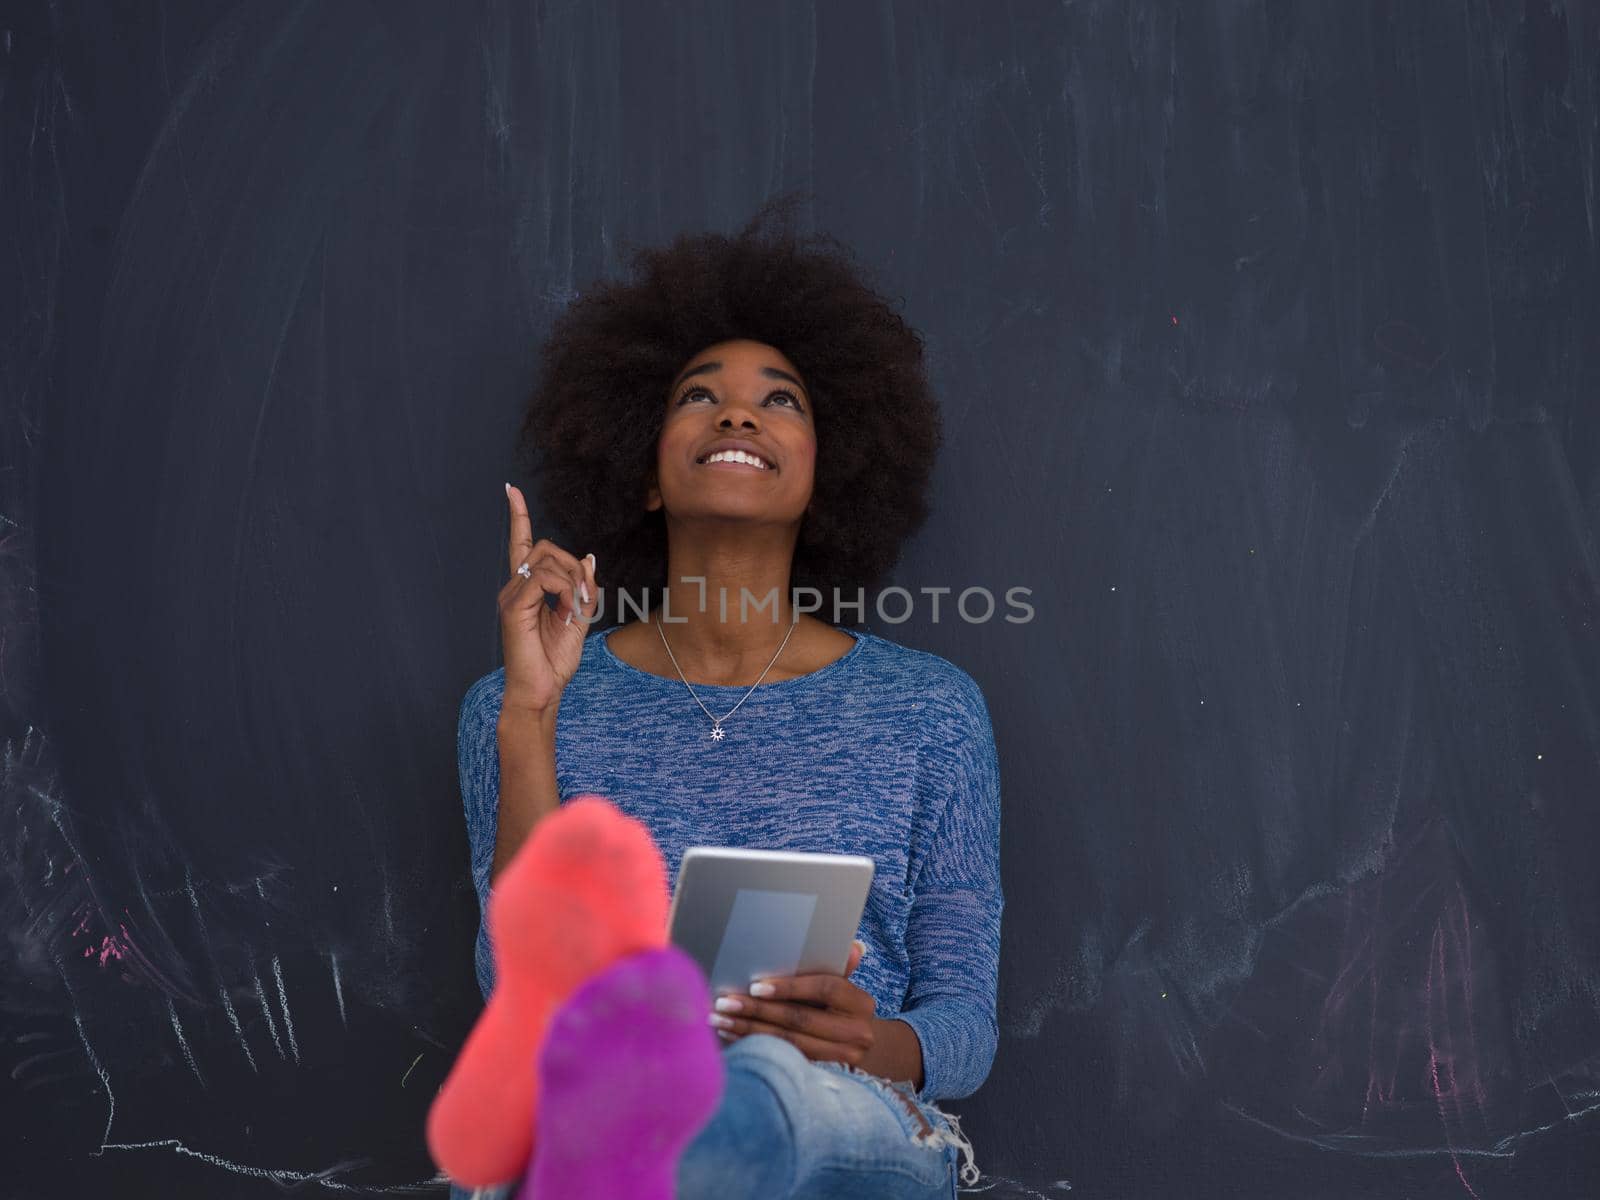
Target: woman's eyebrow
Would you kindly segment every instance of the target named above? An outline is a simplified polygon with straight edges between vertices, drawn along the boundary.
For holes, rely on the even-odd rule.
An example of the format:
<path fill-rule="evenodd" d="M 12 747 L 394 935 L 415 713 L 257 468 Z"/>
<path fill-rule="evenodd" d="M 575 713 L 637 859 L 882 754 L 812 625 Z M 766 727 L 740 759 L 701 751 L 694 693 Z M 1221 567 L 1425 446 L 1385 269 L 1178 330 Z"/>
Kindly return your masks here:
<path fill-rule="evenodd" d="M 766 377 L 786 380 L 803 389 L 804 387 L 800 380 L 786 372 L 776 368 L 770 367 L 762 367 L 761 371 Z"/>
<path fill-rule="evenodd" d="M 686 370 L 674 383 L 671 390 L 675 391 L 685 380 L 698 375 L 710 373 L 720 370 L 723 364 L 719 361 L 708 361 Z M 760 368 L 762 374 L 770 378 L 781 379 L 790 382 L 804 390 L 805 385 L 792 375 L 778 368 L 764 366 Z"/>
<path fill-rule="evenodd" d="M 721 369 L 722 365 L 721 361 L 708 361 L 686 370 L 674 383 L 671 390 L 675 391 L 683 382 L 691 377 L 716 371 Z"/>

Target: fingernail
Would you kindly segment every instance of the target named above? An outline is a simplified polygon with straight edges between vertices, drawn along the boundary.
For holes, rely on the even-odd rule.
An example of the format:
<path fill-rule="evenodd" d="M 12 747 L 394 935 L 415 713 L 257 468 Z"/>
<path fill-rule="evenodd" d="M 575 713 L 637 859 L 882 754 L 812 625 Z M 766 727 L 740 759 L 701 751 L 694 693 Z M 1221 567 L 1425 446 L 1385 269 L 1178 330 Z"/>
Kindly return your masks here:
<path fill-rule="evenodd" d="M 861 955 L 864 959 L 868 953 L 868 949 L 865 943 L 859 939 L 853 939 L 855 945 L 861 948 Z"/>
<path fill-rule="evenodd" d="M 590 594 L 586 582 L 580 582 L 579 587 L 579 594 L 582 602 L 586 604 L 590 601 Z"/>
<path fill-rule="evenodd" d="M 592 574 L 597 566 L 597 559 L 594 553 L 591 552 L 586 556 L 589 560 Z"/>
<path fill-rule="evenodd" d="M 711 1013 L 708 1017 L 709 1024 L 720 1029 L 731 1029 L 735 1023 L 731 1019 L 716 1013 Z"/>
<path fill-rule="evenodd" d="M 506 494 L 509 499 L 511 492 L 511 486 L 509 482 L 505 482 L 504 485 Z"/>
<path fill-rule="evenodd" d="M 765 982 L 754 982 L 749 987 L 750 995 L 760 998 L 772 997 L 776 991 L 775 985 Z"/>
<path fill-rule="evenodd" d="M 572 621 L 573 613 L 569 611 L 563 625 L 570 625 L 571 621 Z"/>
<path fill-rule="evenodd" d="M 728 996 L 718 997 L 713 1007 L 719 1012 L 735 1013 L 743 1010 L 743 1005 L 736 997 Z"/>

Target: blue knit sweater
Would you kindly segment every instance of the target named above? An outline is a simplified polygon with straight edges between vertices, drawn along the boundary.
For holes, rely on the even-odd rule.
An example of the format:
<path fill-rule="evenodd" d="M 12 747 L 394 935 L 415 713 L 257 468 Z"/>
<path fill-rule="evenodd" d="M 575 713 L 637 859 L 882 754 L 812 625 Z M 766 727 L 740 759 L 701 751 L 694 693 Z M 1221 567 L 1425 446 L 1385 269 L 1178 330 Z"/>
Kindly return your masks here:
<path fill-rule="evenodd" d="M 925 1100 L 964 1097 L 976 1091 L 990 1070 L 997 1042 L 996 997 L 1002 893 L 999 871 L 999 772 L 991 724 L 982 691 L 965 672 L 938 656 L 848 628 L 856 643 L 844 656 L 805 676 L 760 684 L 727 723 L 723 742 L 709 740 L 710 722 L 681 683 L 625 664 L 606 645 L 613 628 L 592 633 L 560 702 L 556 735 L 557 782 L 562 801 L 586 792 L 604 796 L 652 831 L 674 883 L 685 848 L 700 845 L 862 854 L 875 859 L 876 870 L 859 933 L 868 950 L 851 981 L 874 997 L 878 1017 L 901 1019 L 915 1030 L 922 1046 Z M 485 912 L 497 826 L 499 779 L 497 723 L 505 683 L 503 667 L 474 682 L 459 709 L 458 760 L 476 892 Z M 714 714 L 726 713 L 748 688 L 696 684 L 695 691 Z M 479 985 L 486 999 L 492 988 L 494 967 L 486 923 L 481 921 L 475 956 Z"/>

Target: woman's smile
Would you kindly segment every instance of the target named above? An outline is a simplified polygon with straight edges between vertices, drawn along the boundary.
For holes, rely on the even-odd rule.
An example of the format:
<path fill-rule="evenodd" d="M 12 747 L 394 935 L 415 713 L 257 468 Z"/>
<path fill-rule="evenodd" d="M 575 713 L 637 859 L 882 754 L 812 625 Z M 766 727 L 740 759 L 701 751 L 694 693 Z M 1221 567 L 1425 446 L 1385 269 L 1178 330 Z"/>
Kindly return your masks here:
<path fill-rule="evenodd" d="M 766 472 L 771 469 L 764 465 L 746 460 L 727 457 L 720 457 L 701 464 L 708 467 L 741 469 L 745 471 Z"/>
<path fill-rule="evenodd" d="M 717 447 L 701 456 L 697 461 L 697 465 L 720 468 L 729 468 L 767 472 L 776 470 L 775 466 L 766 458 L 755 451 L 742 448 Z"/>

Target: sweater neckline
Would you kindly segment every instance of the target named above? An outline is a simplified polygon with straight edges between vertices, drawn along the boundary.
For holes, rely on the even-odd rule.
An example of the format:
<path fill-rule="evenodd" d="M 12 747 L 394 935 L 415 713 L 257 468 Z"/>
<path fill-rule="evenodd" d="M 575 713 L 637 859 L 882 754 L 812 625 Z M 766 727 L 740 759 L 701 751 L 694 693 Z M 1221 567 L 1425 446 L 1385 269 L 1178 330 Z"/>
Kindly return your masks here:
<path fill-rule="evenodd" d="M 839 671 L 862 654 L 869 634 L 835 625 L 837 629 L 853 638 L 855 644 L 841 656 L 814 671 L 786 679 L 756 684 L 754 694 L 767 694 L 775 691 L 790 690 L 816 683 Z M 622 626 L 614 625 L 596 633 L 593 638 L 600 645 L 586 649 L 598 650 L 603 661 L 621 673 L 673 688 L 684 687 L 684 679 L 658 675 L 644 670 L 622 660 L 611 651 L 608 642 L 609 636 Z M 749 685 L 690 684 L 696 694 L 721 696 L 746 693 L 752 690 Z"/>

